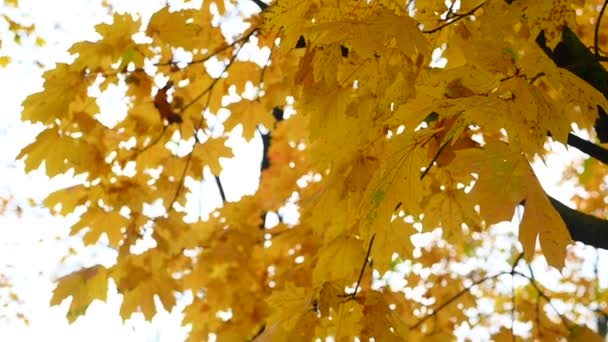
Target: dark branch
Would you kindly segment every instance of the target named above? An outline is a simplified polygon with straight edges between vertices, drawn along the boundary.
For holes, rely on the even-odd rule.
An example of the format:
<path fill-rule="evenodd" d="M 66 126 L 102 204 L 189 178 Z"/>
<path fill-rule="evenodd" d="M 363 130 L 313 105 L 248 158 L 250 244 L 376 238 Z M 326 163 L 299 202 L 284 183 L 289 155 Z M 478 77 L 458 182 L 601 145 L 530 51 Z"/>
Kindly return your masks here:
<path fill-rule="evenodd" d="M 265 170 L 269 168 L 271 164 L 268 155 L 269 150 L 272 139 L 270 128 L 267 133 L 263 133 L 258 127 L 257 129 L 260 134 L 263 143 L 262 158 L 260 168 L 260 174 L 262 175 Z M 282 121 L 284 118 L 284 112 L 280 107 L 275 107 L 271 110 L 273 115 L 276 120 L 275 124 Z M 267 211 L 263 211 L 261 217 L 262 221 L 259 228 L 264 230 L 265 226 L 266 218 L 268 213 Z M 282 222 L 282 218 L 279 214 L 279 221 Z"/>
<path fill-rule="evenodd" d="M 222 183 L 219 177 L 219 175 L 214 175 L 214 178 L 216 182 L 222 200 L 222 204 L 224 204 L 226 202 L 226 198 Z"/>
<path fill-rule="evenodd" d="M 270 131 L 263 133 L 259 128 L 257 129 L 260 134 L 262 141 L 263 146 L 262 155 L 261 165 L 260 168 L 261 172 L 263 172 L 270 167 L 270 159 L 268 158 L 268 154 L 270 146 L 271 140 L 271 135 Z"/>
<path fill-rule="evenodd" d="M 268 4 L 267 4 L 260 0 L 252 0 L 260 9 L 262 12 L 266 10 L 268 8 Z"/>
<path fill-rule="evenodd" d="M 570 208 L 550 196 L 548 196 L 552 204 L 564 221 L 568 230 L 573 240 L 578 241 L 597 248 L 608 249 L 608 221 L 596 217 Z"/>
<path fill-rule="evenodd" d="M 580 40 L 574 32 L 565 26 L 562 32 L 562 40 L 553 51 L 546 44 L 544 33 L 540 33 L 536 40 L 540 48 L 555 62 L 557 66 L 568 70 L 595 88 L 608 98 L 608 73 L 599 62 L 596 57 Z M 581 212 L 570 208 L 555 199 L 549 197 L 552 204 L 564 221 L 571 236 L 575 240 L 599 248 L 608 249 L 608 221 Z M 568 144 L 576 148 L 603 163 L 608 165 L 608 150 L 570 133 L 568 137 Z M 594 126 L 598 139 L 603 143 L 608 141 L 608 116 L 602 107 L 598 107 L 598 117 Z"/>
<path fill-rule="evenodd" d="M 603 163 L 608 165 L 608 150 L 598 145 L 594 144 L 569 132 L 567 144 L 574 147 L 583 152 Z"/>

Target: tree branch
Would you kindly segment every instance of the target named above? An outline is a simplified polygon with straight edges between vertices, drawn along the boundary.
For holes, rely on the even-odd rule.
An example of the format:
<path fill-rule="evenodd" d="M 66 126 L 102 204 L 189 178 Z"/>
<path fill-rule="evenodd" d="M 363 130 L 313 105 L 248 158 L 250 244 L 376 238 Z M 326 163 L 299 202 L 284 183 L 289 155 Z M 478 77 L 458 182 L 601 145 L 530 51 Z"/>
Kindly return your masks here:
<path fill-rule="evenodd" d="M 540 48 L 555 62 L 557 66 L 568 70 L 595 88 L 608 98 L 608 73 L 600 63 L 594 54 L 585 46 L 571 29 L 564 27 L 562 33 L 562 40 L 553 51 L 546 44 L 544 33 L 540 33 L 536 40 Z M 563 219 L 572 238 L 577 241 L 599 248 L 608 249 L 608 221 L 596 217 L 570 208 L 557 200 L 549 196 L 550 201 Z M 568 136 L 568 145 L 576 148 L 608 166 L 608 150 L 571 133 Z M 603 108 L 598 106 L 598 117 L 594 126 L 598 139 L 603 143 L 608 141 L 608 116 Z"/>
<path fill-rule="evenodd" d="M 574 241 L 575 240 L 597 248 L 608 249 L 608 221 L 596 217 L 570 208 L 559 201 L 549 196 L 548 196 L 552 204 L 564 221 Z"/>
<path fill-rule="evenodd" d="M 453 13 L 453 16 L 450 18 L 449 17 L 447 22 L 435 28 L 428 30 L 423 30 L 422 32 L 426 34 L 434 33 L 460 20 L 473 14 L 480 8 L 485 5 L 485 2 L 482 2 L 482 3 L 470 10 L 465 13 Z M 452 20 L 448 20 L 450 19 L 454 19 Z"/>
<path fill-rule="evenodd" d="M 260 0 L 252 0 L 260 9 L 262 12 L 268 8 L 268 4 L 267 4 Z"/>
<path fill-rule="evenodd" d="M 601 162 L 606 165 L 608 165 L 608 150 L 598 145 L 594 144 L 571 133 L 569 133 L 567 143 L 571 146 L 587 154 L 593 158 Z"/>

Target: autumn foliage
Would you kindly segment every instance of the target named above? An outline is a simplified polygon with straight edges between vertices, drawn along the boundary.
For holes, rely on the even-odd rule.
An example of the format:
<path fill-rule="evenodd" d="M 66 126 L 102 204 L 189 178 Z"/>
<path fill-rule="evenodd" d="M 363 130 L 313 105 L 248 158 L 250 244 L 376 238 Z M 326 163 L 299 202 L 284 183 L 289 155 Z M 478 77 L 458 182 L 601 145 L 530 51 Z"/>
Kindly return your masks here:
<path fill-rule="evenodd" d="M 287 0 L 240 3 L 207 0 L 199 7 L 164 7 L 148 18 L 115 12 L 110 22 L 95 26 L 100 39 L 75 43 L 70 49 L 75 61 L 57 65 L 45 73 L 44 89 L 23 101 L 23 120 L 44 125 L 44 131 L 18 155 L 28 171 L 43 167 L 49 177 L 73 171 L 83 183 L 51 193 L 44 204 L 58 214 L 82 213 L 71 231 L 89 245 L 104 244 L 118 252 L 115 264 L 88 267 L 60 278 L 51 303 L 55 305 L 72 296 L 67 319 L 76 320 L 95 299 L 104 300 L 111 280 L 124 297 L 119 315 L 126 319 L 138 311 L 150 320 L 160 305 L 169 311 L 182 293 L 193 295 L 184 312 L 184 325 L 191 325 L 190 340 L 207 340 L 211 333 L 220 341 L 306 341 L 333 336 L 337 341 L 364 340 L 386 341 L 452 339 L 461 326 L 484 330 L 496 340 L 572 338 L 601 340 L 594 322 L 607 314 L 605 289 L 600 288 L 596 277 L 583 277 L 576 269 L 586 261 L 573 239 L 602 249 L 608 245 L 600 233 L 606 213 L 601 119 L 608 107 L 608 78 L 602 65 L 608 58 L 608 30 L 599 26 L 604 3 L 596 1 L 524 0 L 401 1 Z M 571 210 L 547 195 L 531 166 L 561 143 L 590 154 L 581 171 L 574 166 L 565 173 L 592 194 L 573 198 L 580 211 Z M 225 184 L 239 180 L 222 176 L 223 160 L 233 157 L 234 139 L 261 140 L 260 166 L 242 173 L 261 172 L 258 190 L 233 202 L 226 199 Z M 207 218 L 187 212 L 192 182 L 216 182 L 219 195 L 202 193 L 202 201 L 221 196 L 222 204 Z M 97 96 L 114 86 L 124 90 L 125 113 L 101 113 Z M 561 287 L 545 287 L 530 265 L 535 256 L 543 256 L 558 276 Z M 519 239 L 491 227 L 515 216 Z M 571 132 L 573 126 L 589 134 L 587 151 Z M 134 248 L 141 240 L 153 242 L 148 249 Z M 244 23 L 228 23 L 237 12 Z"/>

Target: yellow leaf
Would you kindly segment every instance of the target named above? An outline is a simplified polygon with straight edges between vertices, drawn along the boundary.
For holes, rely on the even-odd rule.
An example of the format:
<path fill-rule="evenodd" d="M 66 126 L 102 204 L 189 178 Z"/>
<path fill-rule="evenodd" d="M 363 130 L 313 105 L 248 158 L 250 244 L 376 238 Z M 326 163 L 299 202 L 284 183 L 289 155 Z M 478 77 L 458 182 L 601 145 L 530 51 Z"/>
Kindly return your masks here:
<path fill-rule="evenodd" d="M 571 121 L 578 123 L 582 127 L 591 128 L 597 118 L 598 113 L 597 106 L 599 105 L 608 111 L 608 98 L 594 87 L 566 69 L 559 68 L 557 77 L 555 81 L 561 83 L 563 87 L 560 92 L 561 97 L 565 107 L 566 113 Z"/>
<path fill-rule="evenodd" d="M 536 240 L 537 236 L 539 237 L 541 249 L 549 265 L 556 267 L 559 271 L 563 268 L 566 255 L 566 248 L 572 241 L 568 230 L 563 220 L 557 211 L 551 204 L 548 198 L 534 174 L 530 171 L 527 177 L 527 190 L 524 215 L 519 230 L 519 237 L 524 249 L 526 260 L 531 261 L 534 254 Z"/>
<path fill-rule="evenodd" d="M 246 90 L 246 83 L 249 81 L 256 85 L 260 81 L 262 74 L 262 69 L 257 63 L 250 61 L 237 61 L 239 60 L 233 62 L 228 70 L 228 75 L 227 82 L 234 85 L 236 89 L 239 94 Z"/>
<path fill-rule="evenodd" d="M 70 53 L 79 55 L 73 66 L 79 69 L 87 68 L 95 71 L 108 68 L 121 57 L 134 61 L 143 62 L 143 58 L 135 58 L 134 55 L 139 53 L 131 36 L 139 31 L 141 24 L 140 20 L 134 21 L 130 14 L 122 14 L 114 13 L 112 24 L 103 23 L 96 26 L 96 31 L 102 36 L 101 40 L 94 42 L 80 42 L 73 45 L 69 50 Z M 130 57 L 128 52 L 130 48 L 134 49 Z M 140 64 L 135 66 L 140 68 L 144 64 Z"/>
<path fill-rule="evenodd" d="M 287 51 L 295 48 L 298 40 L 301 35 L 307 21 L 314 13 L 313 9 L 317 7 L 314 2 L 303 2 L 295 0 L 288 0 L 275 3 L 264 12 L 264 25 L 269 31 L 282 32 L 280 48 Z"/>
<path fill-rule="evenodd" d="M 511 330 L 506 328 L 502 327 L 499 331 L 491 336 L 493 341 L 500 342 L 511 342 L 521 340 L 521 339 L 516 336 L 513 335 Z"/>
<path fill-rule="evenodd" d="M 551 132 L 557 140 L 563 142 L 567 141 L 567 137 L 570 130 L 570 122 L 567 117 L 560 112 L 538 88 L 530 84 L 525 80 L 521 78 L 515 78 L 504 82 L 498 91 L 499 94 L 506 92 L 512 95 L 515 99 L 510 107 L 509 119 L 506 123 L 506 128 L 509 138 L 510 143 L 519 148 L 529 156 L 531 157 L 538 153 L 542 153 L 544 144 L 547 138 L 547 131 Z"/>
<path fill-rule="evenodd" d="M 337 280 L 341 281 L 349 285 L 355 282 L 358 275 L 363 264 L 366 253 L 363 249 L 362 242 L 352 237 L 342 237 L 336 239 L 328 245 L 321 249 L 319 253 L 317 262 L 312 274 L 313 284 L 317 286 L 325 282 Z"/>
<path fill-rule="evenodd" d="M 82 205 L 86 202 L 89 192 L 87 188 L 81 185 L 73 186 L 58 190 L 50 194 L 44 201 L 44 205 L 53 211 L 57 204 L 61 206 L 59 213 L 64 216 L 74 211 L 78 205 Z"/>
<path fill-rule="evenodd" d="M 225 145 L 227 138 L 220 137 L 218 138 L 211 138 L 201 144 L 196 144 L 193 151 L 193 157 L 192 166 L 193 172 L 197 172 L 202 173 L 202 169 L 199 165 L 206 165 L 210 167 L 211 171 L 214 175 L 220 175 L 222 168 L 220 162 L 220 158 L 233 158 L 233 150 Z"/>
<path fill-rule="evenodd" d="M 22 149 L 17 159 L 25 158 L 25 170 L 30 171 L 35 170 L 44 162 L 47 175 L 52 177 L 65 172 L 73 168 L 76 173 L 89 172 L 89 177 L 95 178 L 104 167 L 106 167 L 98 150 L 93 146 L 82 140 L 59 134 L 58 128 L 52 128 L 46 130 L 39 134 L 34 142 Z"/>
<path fill-rule="evenodd" d="M 473 189 L 470 194 L 474 202 L 479 204 L 481 216 L 488 224 L 492 224 L 512 219 L 515 207 L 521 203 L 526 194 L 525 186 L 529 169 L 525 158 L 509 148 L 505 143 L 493 140 L 487 142 L 483 149 L 473 148 L 456 151 L 456 156 L 450 167 L 452 171 L 469 174 L 473 172 L 478 173 L 478 178 Z"/>
<path fill-rule="evenodd" d="M 72 227 L 72 235 L 85 228 L 89 228 L 89 231 L 84 236 L 83 240 L 86 245 L 90 245 L 96 243 L 102 233 L 106 234 L 112 247 L 117 247 L 123 238 L 123 230 L 126 226 L 128 221 L 116 211 L 107 212 L 97 206 L 93 206 L 88 208 L 87 212 L 82 215 L 80 221 Z"/>
<path fill-rule="evenodd" d="M 211 14 L 207 7 L 197 10 L 182 10 L 170 12 L 168 5 L 159 11 L 153 14 L 146 30 L 147 36 L 156 37 L 161 41 L 173 47 L 181 47 L 187 50 L 199 48 L 207 48 L 210 43 L 215 43 L 223 41 L 218 29 L 211 26 Z"/>
<path fill-rule="evenodd" d="M 411 224 L 407 223 L 401 218 L 397 217 L 391 222 L 383 226 L 378 226 L 371 252 L 371 257 L 375 268 L 381 273 L 391 270 L 393 253 L 397 253 L 404 259 L 409 259 L 413 251 L 413 246 L 409 237 L 417 232 Z"/>
<path fill-rule="evenodd" d="M 407 134 L 397 136 L 390 140 L 388 149 L 382 159 L 382 163 L 371 179 L 364 193 L 360 211 L 361 219 L 361 231 L 364 236 L 371 236 L 372 232 L 379 231 L 389 224 L 392 216 L 398 206 L 408 214 L 419 213 L 421 200 L 424 194 L 421 178 L 423 168 L 428 167 L 428 144 L 424 144 L 435 134 L 426 130 L 414 136 Z"/>
<path fill-rule="evenodd" d="M 230 104 L 227 108 L 231 111 L 230 115 L 224 123 L 226 131 L 231 131 L 238 125 L 242 125 L 243 129 L 242 136 L 247 140 L 251 140 L 254 136 L 258 125 L 261 124 L 267 129 L 272 129 L 275 120 L 271 113 L 262 102 L 243 99 L 236 103 Z"/>
<path fill-rule="evenodd" d="M 119 292 L 124 295 L 123 301 L 121 307 L 120 314 L 123 319 L 128 319 L 132 313 L 138 311 L 142 312 L 146 320 L 150 321 L 157 311 L 154 299 L 157 296 L 164 308 L 170 311 L 176 303 L 174 292 L 180 290 L 175 280 L 169 273 L 166 256 L 152 249 L 138 255 L 131 255 L 119 260 L 119 262 L 111 271 L 111 276 L 116 282 Z M 151 269 L 158 270 L 153 273 L 150 272 Z"/>
<path fill-rule="evenodd" d="M 513 71 L 514 65 L 514 60 L 512 55 L 508 51 L 509 45 L 503 41 L 485 40 L 475 40 L 473 41 L 464 41 L 461 47 L 468 62 L 481 68 L 489 71 L 506 75 Z"/>
<path fill-rule="evenodd" d="M 463 222 L 470 228 L 478 227 L 481 223 L 481 220 L 474 208 L 474 203 L 469 195 L 459 190 L 447 189 L 431 195 L 424 209 L 425 214 L 422 222 L 425 230 L 431 230 L 441 225 L 443 238 L 454 245 L 459 245 L 462 241 L 463 236 L 461 226 Z"/>
<path fill-rule="evenodd" d="M 336 331 L 335 336 L 337 341 L 352 341 L 354 338 L 359 336 L 362 326 L 360 322 L 364 318 L 363 309 L 359 303 L 353 300 L 349 300 L 341 304 L 337 313 L 336 318 L 335 327 Z"/>
<path fill-rule="evenodd" d="M 267 303 L 272 311 L 268 318 L 267 324 L 271 325 L 278 322 L 284 329 L 289 330 L 296 324 L 300 316 L 311 309 L 310 304 L 311 296 L 307 292 L 305 288 L 301 287 L 297 287 L 292 283 L 287 282 L 283 289 L 279 291 L 275 290 L 266 300 Z"/>
<path fill-rule="evenodd" d="M 46 72 L 43 76 L 45 80 L 44 85 L 44 91 L 33 94 L 27 97 L 23 103 L 22 119 L 33 122 L 40 122 L 44 124 L 51 124 L 57 119 L 65 118 L 68 116 L 70 103 L 77 98 L 86 96 L 86 84 L 82 73 L 66 64 L 58 64 L 55 69 Z"/>
<path fill-rule="evenodd" d="M 58 284 L 53 293 L 50 303 L 52 305 L 59 305 L 66 297 L 73 296 L 69 309 L 67 313 L 67 318 L 70 323 L 74 322 L 77 318 L 85 313 L 88 307 L 93 300 L 97 299 L 105 301 L 107 293 L 107 281 L 108 273 L 105 267 L 99 265 L 88 268 L 82 269 L 63 277 L 58 280 Z"/>
<path fill-rule="evenodd" d="M 395 39 L 396 48 L 406 56 L 411 57 L 416 53 L 426 56 L 430 53 L 430 45 L 419 29 L 415 20 L 406 15 L 398 15 L 393 12 L 382 7 L 378 7 L 367 15 L 354 20 L 338 20 L 327 23 L 321 23 L 312 27 L 312 32 L 319 32 L 319 37 L 313 41 L 318 44 L 346 43 L 353 47 L 353 50 L 364 58 L 369 58 L 387 48 L 391 41 Z"/>
<path fill-rule="evenodd" d="M 563 221 L 548 199 L 527 161 L 521 154 L 511 149 L 503 142 L 491 140 L 487 142 L 483 149 L 467 149 L 456 152 L 456 158 L 450 165 L 453 170 L 469 170 L 464 172 L 475 172 L 479 175 L 471 194 L 474 201 L 480 205 L 480 213 L 484 220 L 490 224 L 512 219 L 515 207 L 525 200 L 525 210 L 520 229 L 519 238 L 524 248 L 526 259 L 531 261 L 535 249 L 536 237 L 540 236 L 541 247 L 549 264 L 559 269 L 563 267 L 566 251 L 566 247 L 571 241 L 569 233 Z"/>
<path fill-rule="evenodd" d="M 342 301 L 340 297 L 343 293 L 343 291 L 336 283 L 327 282 L 322 285 L 321 291 L 320 289 L 319 294 L 319 299 L 318 303 L 319 307 L 319 311 L 323 317 L 330 317 L 330 309 L 338 311 Z"/>
<path fill-rule="evenodd" d="M 605 338 L 601 336 L 589 328 L 585 325 L 577 325 L 572 328 L 568 337 L 568 341 L 573 342 L 604 342 Z"/>

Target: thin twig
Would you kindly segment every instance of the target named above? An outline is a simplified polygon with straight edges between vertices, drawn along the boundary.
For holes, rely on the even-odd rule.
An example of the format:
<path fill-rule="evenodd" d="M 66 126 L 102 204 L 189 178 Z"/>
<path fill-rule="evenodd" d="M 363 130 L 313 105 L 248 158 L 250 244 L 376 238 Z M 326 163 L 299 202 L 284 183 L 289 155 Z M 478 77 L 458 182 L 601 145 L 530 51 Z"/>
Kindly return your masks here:
<path fill-rule="evenodd" d="M 515 319 L 516 309 L 516 305 L 515 288 L 514 279 L 513 275 L 515 271 L 515 269 L 521 260 L 524 256 L 524 252 L 521 252 L 513 263 L 512 265 L 511 274 L 512 275 L 511 280 L 512 303 L 511 312 L 511 324 L 510 329 L 511 331 L 512 341 L 516 341 L 516 338 L 514 332 Z"/>
<path fill-rule="evenodd" d="M 376 233 L 374 233 L 371 238 L 368 247 L 366 255 L 362 266 L 360 272 L 355 288 L 353 292 L 349 297 L 349 299 L 354 299 L 359 288 L 363 277 L 366 266 L 368 262 L 371 251 L 375 237 Z"/>
<path fill-rule="evenodd" d="M 483 2 L 477 6 L 469 11 L 465 13 L 459 14 L 454 14 L 455 19 L 447 22 L 433 29 L 427 30 L 423 30 L 422 33 L 430 34 L 439 31 L 447 26 L 457 22 L 462 19 L 468 16 L 473 14 L 480 8 L 485 5 L 485 2 Z"/>
<path fill-rule="evenodd" d="M 436 316 L 440 311 L 455 301 L 463 295 L 470 291 L 473 287 L 483 283 L 486 281 L 497 278 L 503 275 L 512 273 L 509 271 L 504 271 L 493 275 L 485 277 L 474 282 L 469 286 L 465 288 L 460 291 L 455 295 L 437 307 L 437 308 L 433 309 L 431 313 L 424 317 L 412 326 L 411 325 L 411 329 L 415 329 L 417 328 L 426 321 L 432 317 Z"/>
<path fill-rule="evenodd" d="M 532 287 L 536 290 L 539 297 L 543 299 L 547 302 L 554 312 L 560 319 L 563 325 L 569 330 L 571 330 L 570 326 L 567 319 L 561 314 L 553 304 L 550 297 L 542 290 L 535 279 L 530 266 L 528 266 L 532 275 L 528 276 L 518 271 L 514 271 L 513 274 L 520 276 L 528 280 Z M 537 310 L 539 309 L 537 306 Z M 538 306 L 538 301 L 537 304 Z"/>
<path fill-rule="evenodd" d="M 178 198 L 180 193 L 184 186 L 185 177 L 188 169 L 192 160 L 193 156 L 194 149 L 199 142 L 197 135 L 199 129 L 200 130 L 204 121 L 204 117 L 201 114 L 201 118 L 196 128 L 194 133 L 195 139 L 194 144 L 192 148 L 192 152 L 187 156 L 185 165 L 180 178 L 176 191 L 172 200 L 167 207 L 167 211 L 171 208 Z M 211 92 L 217 82 L 221 79 L 223 74 L 227 71 L 237 57 L 243 45 L 241 45 L 233 55 L 230 60 L 224 68 L 222 72 L 218 77 L 214 79 L 212 83 L 189 103 L 185 106 L 181 108 L 179 114 L 181 114 L 189 107 L 196 102 L 206 94 Z M 211 94 L 207 99 L 206 107 L 208 107 L 211 98 Z"/>
<path fill-rule="evenodd" d="M 169 125 L 163 125 L 163 128 L 161 132 L 157 137 L 152 140 L 145 146 L 140 149 L 135 150 L 136 152 L 136 156 L 144 152 L 158 143 L 162 138 L 167 130 L 167 129 Z"/>
<path fill-rule="evenodd" d="M 203 63 L 222 52 L 233 47 L 240 42 L 248 40 L 252 35 L 259 31 L 259 27 L 254 27 L 250 31 L 234 41 L 232 43 L 223 45 L 217 48 L 207 55 L 199 59 L 193 60 L 188 62 L 176 61 L 172 60 L 161 62 L 152 63 L 153 66 L 172 66 L 180 64 L 186 64 L 186 66 L 191 66 L 197 64 Z M 124 69 L 120 70 L 114 70 L 110 72 L 101 71 L 95 73 L 105 77 L 114 76 L 120 74 L 129 74 L 137 72 L 145 72 L 145 70 L 142 66 L 129 71 Z"/>
<path fill-rule="evenodd" d="M 450 142 L 452 138 L 450 138 L 442 145 L 441 145 L 437 152 L 429 164 L 429 165 L 422 173 L 420 177 L 420 180 L 424 180 L 423 179 L 428 173 L 431 169 L 433 165 L 436 161 L 443 150 Z"/>
<path fill-rule="evenodd" d="M 216 183 L 219 190 L 222 201 L 222 205 L 223 204 L 226 202 L 226 198 L 222 183 L 219 177 L 219 175 L 214 175 L 214 178 Z"/>
<path fill-rule="evenodd" d="M 255 28 L 251 29 L 251 31 L 232 42 L 232 43 L 224 45 L 220 47 L 215 50 L 210 54 L 205 56 L 200 59 L 194 60 L 186 63 L 189 65 L 197 64 L 199 63 L 203 63 L 207 61 L 218 54 L 230 48 L 232 48 L 239 43 L 248 41 L 250 37 L 254 34 L 258 32 L 259 28 Z M 154 64 L 157 65 L 171 65 L 180 64 L 181 62 L 174 61 L 170 61 L 163 64 Z"/>
<path fill-rule="evenodd" d="M 599 13 L 594 32 L 594 47 L 595 59 L 599 61 L 599 55 L 600 51 L 599 46 L 599 29 L 601 24 L 601 20 L 603 16 L 605 10 L 608 4 L 608 0 L 605 0 Z"/>
<path fill-rule="evenodd" d="M 238 55 L 244 44 L 240 45 L 236 52 L 233 55 L 223 70 L 217 78 L 214 78 L 211 84 L 188 103 L 179 110 L 177 114 L 182 114 L 191 106 L 199 100 L 205 95 L 213 89 L 217 82 L 221 79 L 223 75 L 233 63 L 236 59 Z"/>

